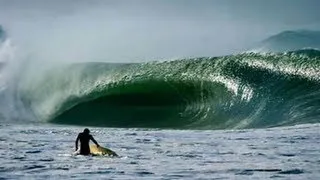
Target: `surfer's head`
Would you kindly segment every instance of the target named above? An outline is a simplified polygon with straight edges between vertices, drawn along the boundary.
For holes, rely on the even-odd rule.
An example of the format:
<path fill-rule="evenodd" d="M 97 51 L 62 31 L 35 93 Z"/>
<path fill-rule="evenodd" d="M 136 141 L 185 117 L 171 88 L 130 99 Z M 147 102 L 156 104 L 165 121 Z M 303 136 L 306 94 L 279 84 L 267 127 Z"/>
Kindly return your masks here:
<path fill-rule="evenodd" d="M 87 128 L 85 128 L 83 132 L 86 134 L 89 134 L 90 132 L 91 131 Z"/>

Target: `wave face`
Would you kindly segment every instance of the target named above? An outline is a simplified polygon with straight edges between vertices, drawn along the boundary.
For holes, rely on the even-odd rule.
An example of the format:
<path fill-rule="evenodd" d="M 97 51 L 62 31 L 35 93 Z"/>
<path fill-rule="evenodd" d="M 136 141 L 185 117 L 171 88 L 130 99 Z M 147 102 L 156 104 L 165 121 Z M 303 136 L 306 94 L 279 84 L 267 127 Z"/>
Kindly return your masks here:
<path fill-rule="evenodd" d="M 250 53 L 221 57 L 187 59 L 164 62 L 158 62 L 135 64 L 84 63 L 56 67 L 41 76 L 24 77 L 19 86 L 19 95 L 26 107 L 30 109 L 36 118 L 40 120 L 53 123 L 115 127 L 177 128 L 182 129 L 220 129 L 243 128 L 259 128 L 320 122 L 320 52 L 315 50 L 303 50 L 282 54 L 260 54 Z"/>

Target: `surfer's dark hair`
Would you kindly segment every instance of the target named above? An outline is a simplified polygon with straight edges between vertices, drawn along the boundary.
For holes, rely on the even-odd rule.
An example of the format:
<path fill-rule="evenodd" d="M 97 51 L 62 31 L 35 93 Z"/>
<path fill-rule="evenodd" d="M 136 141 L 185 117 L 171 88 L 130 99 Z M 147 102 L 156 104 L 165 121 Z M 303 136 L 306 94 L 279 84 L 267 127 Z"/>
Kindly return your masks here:
<path fill-rule="evenodd" d="M 88 133 L 89 135 L 90 131 L 88 128 L 85 128 L 83 132 L 86 133 Z"/>

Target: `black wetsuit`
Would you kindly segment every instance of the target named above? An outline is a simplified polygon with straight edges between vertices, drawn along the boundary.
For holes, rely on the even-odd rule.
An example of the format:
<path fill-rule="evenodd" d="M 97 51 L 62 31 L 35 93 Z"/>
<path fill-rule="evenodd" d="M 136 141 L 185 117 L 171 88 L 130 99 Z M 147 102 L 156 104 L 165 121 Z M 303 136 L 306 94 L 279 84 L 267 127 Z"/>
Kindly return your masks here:
<path fill-rule="evenodd" d="M 91 136 L 93 135 L 83 133 L 79 133 L 78 138 L 79 140 L 80 138 L 80 154 L 83 155 L 89 155 L 90 153 L 89 141 L 91 140 L 95 141 L 93 137 Z"/>

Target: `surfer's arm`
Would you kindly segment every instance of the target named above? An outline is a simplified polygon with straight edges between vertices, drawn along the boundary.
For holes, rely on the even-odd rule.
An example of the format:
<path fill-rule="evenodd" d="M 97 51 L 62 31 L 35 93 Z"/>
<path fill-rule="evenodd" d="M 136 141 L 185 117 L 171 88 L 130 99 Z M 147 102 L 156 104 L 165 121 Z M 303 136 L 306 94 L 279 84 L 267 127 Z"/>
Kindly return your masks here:
<path fill-rule="evenodd" d="M 95 143 L 97 147 L 101 147 L 100 146 L 95 139 L 91 136 L 90 135 L 90 139 Z"/>
<path fill-rule="evenodd" d="M 77 152 L 78 148 L 78 142 L 80 138 L 80 133 L 77 137 L 75 144 L 75 149 Z"/>

